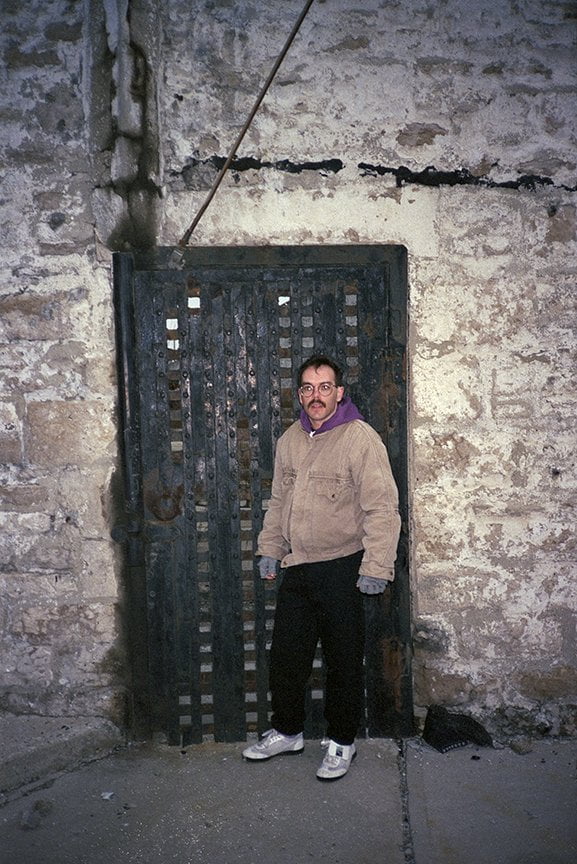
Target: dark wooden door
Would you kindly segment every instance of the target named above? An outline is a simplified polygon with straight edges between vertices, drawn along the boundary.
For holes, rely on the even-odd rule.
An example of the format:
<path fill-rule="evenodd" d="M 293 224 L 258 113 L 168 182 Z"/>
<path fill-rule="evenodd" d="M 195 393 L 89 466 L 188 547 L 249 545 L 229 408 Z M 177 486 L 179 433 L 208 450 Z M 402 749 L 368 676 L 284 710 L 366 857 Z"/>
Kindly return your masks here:
<path fill-rule="evenodd" d="M 406 255 L 402 247 L 190 248 L 178 257 L 167 247 L 148 253 L 115 255 L 114 276 L 124 467 L 124 518 L 114 535 L 125 544 L 126 621 L 132 655 L 134 716 L 137 726 L 166 733 L 171 743 L 244 740 L 248 733 L 269 728 L 267 652 L 272 631 L 276 586 L 260 581 L 254 561 L 256 541 L 270 494 L 275 442 L 298 414 L 294 376 L 300 363 L 314 352 L 328 353 L 346 370 L 347 392 L 387 444 L 400 493 L 403 527 L 393 591 L 367 601 L 366 719 L 363 730 L 374 736 L 411 734 L 410 621 L 407 556 L 406 349 Z M 307 737 L 323 735 L 323 668 L 319 652 L 308 693 Z"/>

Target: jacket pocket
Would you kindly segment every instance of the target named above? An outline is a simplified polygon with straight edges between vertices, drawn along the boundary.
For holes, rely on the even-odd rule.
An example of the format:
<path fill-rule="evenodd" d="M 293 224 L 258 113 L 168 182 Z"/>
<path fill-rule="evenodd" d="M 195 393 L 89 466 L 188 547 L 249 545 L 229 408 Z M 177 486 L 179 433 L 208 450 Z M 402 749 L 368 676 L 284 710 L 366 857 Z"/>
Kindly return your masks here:
<path fill-rule="evenodd" d="M 343 500 L 352 490 L 352 484 L 346 478 L 321 476 L 311 476 L 311 482 L 315 493 L 323 498 L 331 501 L 337 503 Z"/>

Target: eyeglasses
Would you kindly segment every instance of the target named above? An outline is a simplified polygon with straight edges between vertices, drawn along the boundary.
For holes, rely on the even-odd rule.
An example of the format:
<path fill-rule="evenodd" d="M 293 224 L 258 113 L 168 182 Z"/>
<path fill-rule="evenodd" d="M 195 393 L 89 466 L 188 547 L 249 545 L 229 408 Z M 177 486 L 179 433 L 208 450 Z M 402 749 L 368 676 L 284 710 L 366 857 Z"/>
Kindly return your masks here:
<path fill-rule="evenodd" d="M 326 396 L 330 395 L 333 389 L 336 389 L 338 385 L 330 382 L 323 382 L 316 387 L 309 383 L 301 385 L 298 389 L 299 393 L 304 396 L 311 396 L 317 389 L 320 395 Z"/>

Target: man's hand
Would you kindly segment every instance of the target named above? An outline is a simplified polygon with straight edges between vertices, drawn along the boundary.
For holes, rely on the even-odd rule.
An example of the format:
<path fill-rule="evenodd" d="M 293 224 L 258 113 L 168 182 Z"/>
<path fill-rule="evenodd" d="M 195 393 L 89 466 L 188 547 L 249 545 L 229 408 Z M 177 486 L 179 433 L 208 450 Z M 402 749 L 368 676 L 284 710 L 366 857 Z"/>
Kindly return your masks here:
<path fill-rule="evenodd" d="M 279 561 L 267 556 L 262 556 L 259 561 L 258 567 L 259 567 L 260 578 L 264 580 L 273 581 L 277 576 L 279 568 Z"/>
<path fill-rule="evenodd" d="M 361 575 L 356 584 L 360 591 L 365 594 L 376 594 L 383 593 L 388 583 L 388 580 Z"/>

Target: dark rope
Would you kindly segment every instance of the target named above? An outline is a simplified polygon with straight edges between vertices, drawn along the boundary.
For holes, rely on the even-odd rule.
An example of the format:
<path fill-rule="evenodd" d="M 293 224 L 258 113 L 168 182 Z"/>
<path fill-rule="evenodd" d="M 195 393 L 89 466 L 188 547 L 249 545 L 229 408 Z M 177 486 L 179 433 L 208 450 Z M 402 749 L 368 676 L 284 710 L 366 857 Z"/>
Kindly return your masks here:
<path fill-rule="evenodd" d="M 303 9 L 267 79 L 258 97 L 248 118 L 236 139 L 225 162 L 222 167 L 205 201 L 191 224 L 179 242 L 179 246 L 184 247 L 186 246 L 194 230 L 211 202 L 243 139 L 259 107 L 283 60 L 299 30 L 302 23 L 314 0 L 307 0 Z"/>

